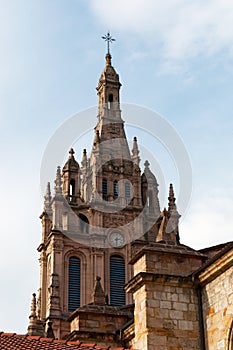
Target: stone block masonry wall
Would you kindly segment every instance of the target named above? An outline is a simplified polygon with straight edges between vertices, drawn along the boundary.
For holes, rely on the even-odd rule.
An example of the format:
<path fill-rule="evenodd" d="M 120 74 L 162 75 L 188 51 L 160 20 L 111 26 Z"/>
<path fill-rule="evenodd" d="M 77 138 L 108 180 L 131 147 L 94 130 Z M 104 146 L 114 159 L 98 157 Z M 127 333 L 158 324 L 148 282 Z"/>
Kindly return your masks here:
<path fill-rule="evenodd" d="M 186 246 L 155 243 L 146 248 L 142 248 L 131 261 L 134 266 L 134 276 L 127 286 L 127 291 L 132 292 L 135 303 L 135 311 L 134 315 L 135 327 L 135 337 L 133 346 L 133 350 L 200 350 L 201 346 L 200 341 L 200 326 L 198 308 L 198 300 L 197 291 L 191 276 L 194 271 L 201 267 L 205 256 L 194 250 Z"/>
<path fill-rule="evenodd" d="M 200 348 L 197 297 L 196 292 L 190 279 L 184 278 L 168 277 L 152 275 L 148 276 L 143 275 L 147 282 L 135 292 L 135 340 L 133 349 L 155 350 L 199 350 Z"/>
<path fill-rule="evenodd" d="M 209 350 L 229 350 L 233 349 L 233 340 L 230 336 L 233 318 L 233 266 L 232 266 L 220 274 L 215 278 L 204 286 L 202 294 L 203 310 L 205 327 L 206 341 L 206 348 Z M 218 267 L 216 265 L 216 270 Z"/>

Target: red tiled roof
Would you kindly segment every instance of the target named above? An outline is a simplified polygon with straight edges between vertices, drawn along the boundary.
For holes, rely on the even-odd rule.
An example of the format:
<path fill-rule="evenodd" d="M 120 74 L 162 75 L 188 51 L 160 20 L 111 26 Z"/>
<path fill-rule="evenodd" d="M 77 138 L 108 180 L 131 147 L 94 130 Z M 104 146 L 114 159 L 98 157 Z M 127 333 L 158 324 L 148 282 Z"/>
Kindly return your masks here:
<path fill-rule="evenodd" d="M 49 338 L 45 338 L 37 336 L 19 335 L 12 333 L 5 333 L 1 332 L 0 335 L 0 349 L 3 350 L 77 350 L 75 349 L 84 350 L 108 350 L 106 349 L 115 350 L 128 350 L 124 348 L 112 348 L 109 346 L 99 346 L 95 344 L 88 344 L 71 341 L 56 340 Z"/>

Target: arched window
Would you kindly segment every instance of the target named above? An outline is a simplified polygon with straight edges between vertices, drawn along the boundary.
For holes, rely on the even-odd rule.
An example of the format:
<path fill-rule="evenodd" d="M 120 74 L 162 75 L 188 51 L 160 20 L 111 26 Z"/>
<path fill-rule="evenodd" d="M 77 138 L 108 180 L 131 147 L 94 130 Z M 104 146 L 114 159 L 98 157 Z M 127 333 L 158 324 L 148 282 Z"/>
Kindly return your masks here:
<path fill-rule="evenodd" d="M 124 259 L 120 256 L 116 255 L 112 255 L 110 258 L 110 304 L 113 306 L 121 306 L 125 305 L 126 302 L 125 297 L 125 292 L 124 288 L 125 282 L 125 263 Z"/>
<path fill-rule="evenodd" d="M 75 310 L 79 307 L 80 307 L 80 259 L 76 257 L 71 257 L 69 260 L 68 282 L 68 311 L 71 312 Z"/>
<path fill-rule="evenodd" d="M 70 196 L 74 196 L 75 194 L 75 181 L 76 180 L 72 179 L 70 181 L 70 187 L 69 192 Z"/>
<path fill-rule="evenodd" d="M 75 200 L 75 180 L 73 179 L 70 180 L 69 193 L 69 200 L 72 202 L 76 201 Z"/>
<path fill-rule="evenodd" d="M 125 197 L 128 203 L 130 201 L 131 197 L 130 185 L 127 181 L 125 184 Z"/>
<path fill-rule="evenodd" d="M 115 180 L 113 186 L 114 184 L 114 199 L 118 198 L 118 182 L 119 181 Z"/>
<path fill-rule="evenodd" d="M 82 233 L 88 233 L 89 231 L 89 222 L 88 218 L 84 215 L 83 214 L 79 214 L 78 216 L 80 219 L 79 223 L 80 227 L 81 234 Z"/>
<path fill-rule="evenodd" d="M 102 181 L 102 193 L 103 199 L 107 201 L 108 197 L 107 199 L 107 181 L 108 180 L 104 179 Z"/>
<path fill-rule="evenodd" d="M 149 213 L 152 214 L 153 212 L 153 198 L 152 191 L 149 191 L 148 197 L 148 201 Z"/>
<path fill-rule="evenodd" d="M 111 94 L 109 94 L 108 99 L 108 109 L 111 109 L 113 104 L 113 95 Z"/>

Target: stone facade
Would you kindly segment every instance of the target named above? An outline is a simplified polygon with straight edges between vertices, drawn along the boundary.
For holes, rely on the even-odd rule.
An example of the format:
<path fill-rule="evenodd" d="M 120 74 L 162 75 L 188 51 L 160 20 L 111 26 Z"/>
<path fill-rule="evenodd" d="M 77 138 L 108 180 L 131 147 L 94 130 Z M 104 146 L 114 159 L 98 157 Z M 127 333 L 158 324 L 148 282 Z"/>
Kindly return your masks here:
<path fill-rule="evenodd" d="M 202 292 L 203 313 L 205 334 L 206 349 L 211 350 L 229 350 L 233 349 L 233 335 L 232 331 L 233 323 L 233 256 L 232 245 L 229 245 L 217 257 L 213 257 L 199 274 L 199 280 L 201 284 Z"/>
<path fill-rule="evenodd" d="M 201 266 L 205 256 L 185 246 L 177 245 L 174 241 L 174 245 L 163 243 L 155 243 L 146 248 L 141 249 L 131 261 L 134 266 L 134 278 L 128 283 L 127 287 L 128 291 L 133 292 L 133 296 L 135 301 L 135 315 L 134 319 L 135 327 L 135 336 L 133 348 L 138 349 L 153 350 L 156 343 L 156 349 L 160 350 L 165 349 L 173 350 L 180 349 L 200 349 L 200 337 L 197 293 L 191 276 L 191 273 Z"/>

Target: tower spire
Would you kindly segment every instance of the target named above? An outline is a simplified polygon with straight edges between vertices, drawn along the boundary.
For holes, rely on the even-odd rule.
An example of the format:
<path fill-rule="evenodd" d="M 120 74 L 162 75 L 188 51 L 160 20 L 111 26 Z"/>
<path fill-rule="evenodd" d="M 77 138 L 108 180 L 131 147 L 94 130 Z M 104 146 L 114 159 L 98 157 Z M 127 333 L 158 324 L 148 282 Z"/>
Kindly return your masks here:
<path fill-rule="evenodd" d="M 175 201 L 176 199 L 174 193 L 173 186 L 171 183 L 169 187 L 168 206 L 168 210 L 164 209 L 162 213 L 161 214 L 161 224 L 159 230 L 158 236 L 157 237 L 157 241 L 166 241 L 171 243 L 172 242 L 176 244 L 179 244 L 180 240 L 179 233 L 179 218 L 182 216 L 177 212 L 177 207 Z"/>
<path fill-rule="evenodd" d="M 42 321 L 38 319 L 37 314 L 36 298 L 36 294 L 34 292 L 32 295 L 31 308 L 31 312 L 29 318 L 29 323 L 27 331 L 27 334 L 33 336 L 44 336 L 44 332 L 43 323 Z"/>
<path fill-rule="evenodd" d="M 177 210 L 175 201 L 176 199 L 174 195 L 173 185 L 171 184 L 170 183 L 169 190 L 168 205 L 168 210 L 169 212 Z"/>
<path fill-rule="evenodd" d="M 55 189 L 54 187 L 55 192 L 55 196 L 63 194 L 62 193 L 62 188 L 61 184 L 62 186 L 61 170 L 60 166 L 58 166 L 57 169 L 55 182 Z"/>
<path fill-rule="evenodd" d="M 48 215 L 51 211 L 51 199 L 52 199 L 51 195 L 50 182 L 48 182 L 47 185 L 46 189 L 46 193 L 44 197 L 44 210 Z"/>
<path fill-rule="evenodd" d="M 87 164 L 87 153 L 86 149 L 83 149 L 82 161 L 81 162 L 82 168 L 85 168 L 86 170 Z"/>
<path fill-rule="evenodd" d="M 31 308 L 31 312 L 30 316 L 31 318 L 35 318 L 35 319 L 37 318 L 36 309 L 36 295 L 34 292 L 32 295 Z"/>
<path fill-rule="evenodd" d="M 133 162 L 138 165 L 139 165 L 140 159 L 139 155 L 139 151 L 137 142 L 137 138 L 135 136 L 133 140 L 132 156 Z"/>

